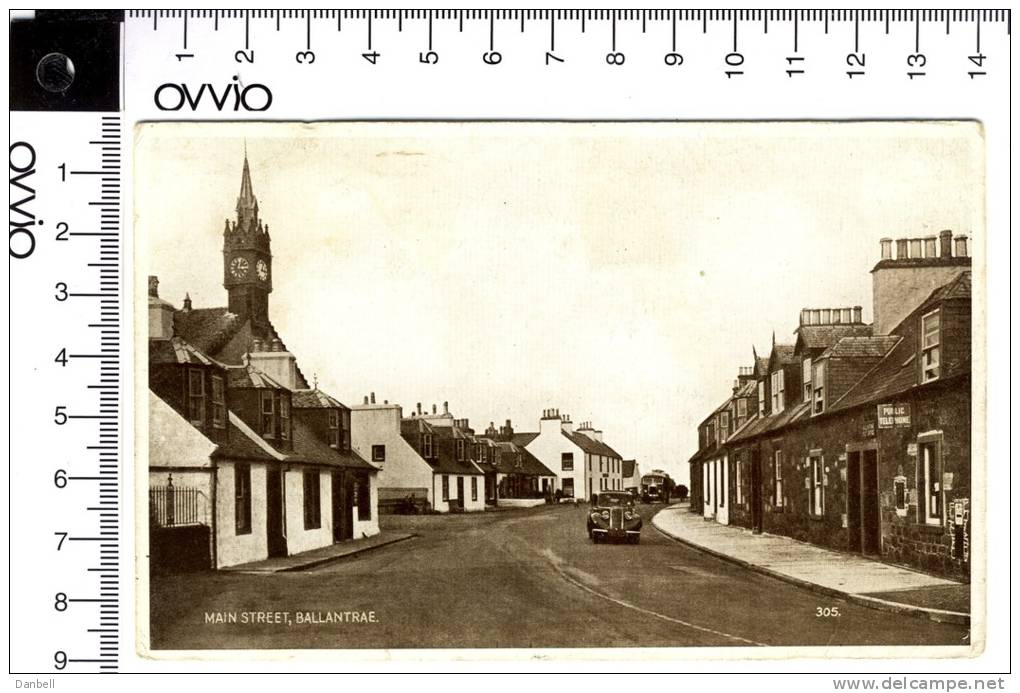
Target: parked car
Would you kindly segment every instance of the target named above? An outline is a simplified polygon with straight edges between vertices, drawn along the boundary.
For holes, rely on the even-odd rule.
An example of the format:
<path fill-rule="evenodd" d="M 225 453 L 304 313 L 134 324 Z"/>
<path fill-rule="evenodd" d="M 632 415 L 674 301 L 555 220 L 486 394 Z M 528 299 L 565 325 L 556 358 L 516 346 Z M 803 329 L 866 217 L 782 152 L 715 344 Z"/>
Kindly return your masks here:
<path fill-rule="evenodd" d="M 628 543 L 639 544 L 642 525 L 642 520 L 636 508 L 633 495 L 625 491 L 603 491 L 593 497 L 587 521 L 587 533 L 593 544 L 605 540 L 625 539 Z"/>

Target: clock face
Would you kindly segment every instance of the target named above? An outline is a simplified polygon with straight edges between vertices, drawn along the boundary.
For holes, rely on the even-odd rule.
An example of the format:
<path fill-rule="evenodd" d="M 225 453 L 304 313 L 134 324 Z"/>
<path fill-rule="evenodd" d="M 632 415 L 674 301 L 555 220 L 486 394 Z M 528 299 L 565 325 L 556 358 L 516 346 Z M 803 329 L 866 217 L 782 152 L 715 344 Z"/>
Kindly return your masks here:
<path fill-rule="evenodd" d="M 235 257 L 230 264 L 230 271 L 233 277 L 237 279 L 241 279 L 247 274 L 249 267 L 249 263 L 247 259 L 242 257 Z"/>
<path fill-rule="evenodd" d="M 266 262 L 260 259 L 256 264 L 256 272 L 259 280 L 266 281 L 268 277 L 268 266 Z"/>

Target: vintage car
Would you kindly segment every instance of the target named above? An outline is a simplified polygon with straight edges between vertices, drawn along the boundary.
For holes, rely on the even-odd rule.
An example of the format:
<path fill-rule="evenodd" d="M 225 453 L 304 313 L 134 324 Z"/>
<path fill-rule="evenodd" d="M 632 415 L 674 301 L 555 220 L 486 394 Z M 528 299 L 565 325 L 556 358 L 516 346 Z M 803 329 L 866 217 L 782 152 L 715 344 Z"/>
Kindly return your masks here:
<path fill-rule="evenodd" d="M 625 539 L 630 543 L 639 544 L 642 525 L 642 520 L 636 509 L 633 495 L 625 491 L 603 491 L 593 497 L 587 521 L 587 533 L 594 544 L 604 540 Z"/>

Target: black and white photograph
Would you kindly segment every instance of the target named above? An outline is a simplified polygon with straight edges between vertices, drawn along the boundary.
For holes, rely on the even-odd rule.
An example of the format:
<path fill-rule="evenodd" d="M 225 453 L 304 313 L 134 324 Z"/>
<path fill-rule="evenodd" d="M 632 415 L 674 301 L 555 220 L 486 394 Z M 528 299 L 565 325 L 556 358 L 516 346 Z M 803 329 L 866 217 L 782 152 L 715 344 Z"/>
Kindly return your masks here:
<path fill-rule="evenodd" d="M 420 122 L 141 123 L 135 129 L 133 179 L 136 280 L 136 490 L 139 647 L 145 657 L 215 656 L 226 651 L 379 650 L 501 651 L 507 656 L 641 658 L 648 648 L 669 648 L 670 656 L 968 657 L 984 647 L 985 143 L 981 124 L 971 121 L 779 122 Z"/>

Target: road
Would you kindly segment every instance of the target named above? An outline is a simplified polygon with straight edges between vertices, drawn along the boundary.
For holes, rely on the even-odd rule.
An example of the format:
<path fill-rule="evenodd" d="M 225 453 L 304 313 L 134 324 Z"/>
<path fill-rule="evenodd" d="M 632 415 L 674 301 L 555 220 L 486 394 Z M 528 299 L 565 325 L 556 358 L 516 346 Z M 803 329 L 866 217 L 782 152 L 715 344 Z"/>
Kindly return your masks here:
<path fill-rule="evenodd" d="M 174 576 L 153 581 L 153 649 L 292 648 L 601 647 L 909 645 L 967 645 L 968 628 L 870 609 L 816 594 L 690 549 L 660 534 L 648 521 L 661 506 L 640 506 L 645 523 L 640 545 L 592 545 L 584 535 L 586 506 L 547 507 L 453 516 L 383 516 L 383 528 L 417 531 L 418 537 L 307 571 L 266 575 L 209 573 Z M 206 623 L 209 614 L 243 614 L 249 612 L 287 612 L 283 623 Z M 298 623 L 301 613 L 326 618 L 327 611 L 339 613 L 338 622 Z M 837 607 L 839 616 L 818 617 L 818 607 Z"/>

